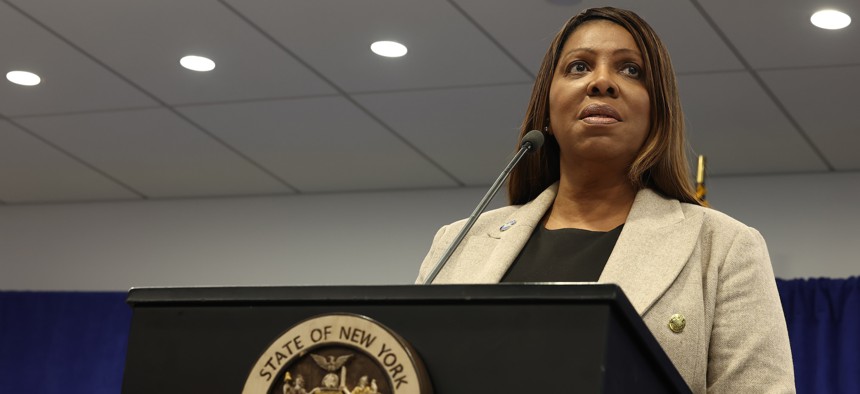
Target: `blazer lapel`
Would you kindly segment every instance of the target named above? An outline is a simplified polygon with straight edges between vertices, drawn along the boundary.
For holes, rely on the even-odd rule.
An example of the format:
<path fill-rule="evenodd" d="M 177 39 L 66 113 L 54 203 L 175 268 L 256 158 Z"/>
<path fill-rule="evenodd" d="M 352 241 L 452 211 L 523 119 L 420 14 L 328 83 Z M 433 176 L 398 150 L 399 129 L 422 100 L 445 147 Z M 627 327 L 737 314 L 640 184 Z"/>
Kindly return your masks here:
<path fill-rule="evenodd" d="M 498 283 L 502 278 L 516 258 L 530 237 L 533 231 L 554 201 L 558 187 L 557 183 L 549 187 L 533 200 L 522 206 L 506 218 L 487 230 L 486 237 L 495 240 L 493 247 L 486 262 L 476 267 L 475 277 L 482 283 Z"/>
<path fill-rule="evenodd" d="M 696 244 L 703 220 L 703 214 L 699 213 L 694 216 L 686 216 L 678 201 L 665 198 L 648 189 L 643 189 L 638 193 L 615 247 L 598 282 L 603 283 L 615 283 L 620 286 L 640 316 L 645 313 L 673 282 L 688 260 Z"/>

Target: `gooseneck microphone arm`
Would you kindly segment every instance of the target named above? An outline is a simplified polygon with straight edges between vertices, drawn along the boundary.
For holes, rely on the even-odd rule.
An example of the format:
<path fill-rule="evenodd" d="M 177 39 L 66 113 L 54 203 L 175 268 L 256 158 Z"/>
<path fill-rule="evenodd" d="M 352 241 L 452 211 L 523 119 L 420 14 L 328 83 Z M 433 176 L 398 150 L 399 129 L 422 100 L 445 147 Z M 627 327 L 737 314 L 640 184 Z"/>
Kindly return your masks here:
<path fill-rule="evenodd" d="M 444 254 L 434 267 L 423 283 L 424 285 L 431 284 L 456 250 L 478 218 L 484 211 L 489 203 L 496 194 L 513 169 L 526 154 L 537 150 L 541 147 L 544 141 L 544 135 L 538 130 L 532 130 L 523 137 L 520 149 L 511 161 L 495 181 L 470 216 L 467 222 L 447 249 Z"/>

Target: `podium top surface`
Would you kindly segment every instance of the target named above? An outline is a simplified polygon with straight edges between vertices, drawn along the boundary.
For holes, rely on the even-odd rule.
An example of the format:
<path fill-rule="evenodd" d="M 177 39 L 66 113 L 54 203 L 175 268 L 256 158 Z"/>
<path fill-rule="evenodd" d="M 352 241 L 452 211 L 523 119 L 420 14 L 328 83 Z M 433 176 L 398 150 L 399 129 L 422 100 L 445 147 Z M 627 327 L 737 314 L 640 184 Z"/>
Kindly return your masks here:
<path fill-rule="evenodd" d="M 212 287 L 165 287 L 131 288 L 126 301 L 133 306 L 173 303 L 187 304 L 205 303 L 275 303 L 279 304 L 328 302 L 361 303 L 377 301 L 394 302 L 413 302 L 476 301 L 489 302 L 534 301 L 553 302 L 587 301 L 598 302 L 602 301 L 618 303 L 621 309 L 634 310 L 620 288 L 613 284 L 579 283 L 531 283 L 527 284 L 412 285 L 332 286 Z"/>

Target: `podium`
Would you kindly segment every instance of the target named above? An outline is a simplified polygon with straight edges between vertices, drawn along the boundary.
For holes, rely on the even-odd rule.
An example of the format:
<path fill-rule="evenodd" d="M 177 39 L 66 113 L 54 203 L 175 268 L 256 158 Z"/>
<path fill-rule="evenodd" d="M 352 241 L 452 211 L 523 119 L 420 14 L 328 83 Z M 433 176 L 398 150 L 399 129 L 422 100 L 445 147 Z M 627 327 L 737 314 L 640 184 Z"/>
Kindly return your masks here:
<path fill-rule="evenodd" d="M 492 285 L 249 287 L 199 288 L 137 288 L 130 290 L 127 300 L 133 310 L 122 393 L 241 393 L 259 358 L 274 340 L 302 321 L 326 314 L 351 314 L 365 316 L 390 329 L 411 346 L 426 367 L 434 393 L 686 393 L 691 392 L 618 286 L 609 284 L 500 284 Z"/>

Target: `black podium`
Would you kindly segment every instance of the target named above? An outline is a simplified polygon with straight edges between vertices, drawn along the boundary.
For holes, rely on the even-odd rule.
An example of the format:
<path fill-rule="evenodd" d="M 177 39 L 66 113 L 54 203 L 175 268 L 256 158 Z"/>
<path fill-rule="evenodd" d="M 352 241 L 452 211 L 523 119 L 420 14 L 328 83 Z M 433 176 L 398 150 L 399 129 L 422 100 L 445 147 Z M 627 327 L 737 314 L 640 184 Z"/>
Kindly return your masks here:
<path fill-rule="evenodd" d="M 503 284 L 493 285 L 250 287 L 202 288 L 132 288 L 127 301 L 134 308 L 122 393 L 240 393 L 255 363 L 272 341 L 298 322 L 316 316 L 341 312 L 366 316 L 386 326 L 412 345 L 426 366 L 435 393 L 661 393 L 690 392 L 680 376 L 618 286 L 598 284 Z"/>

